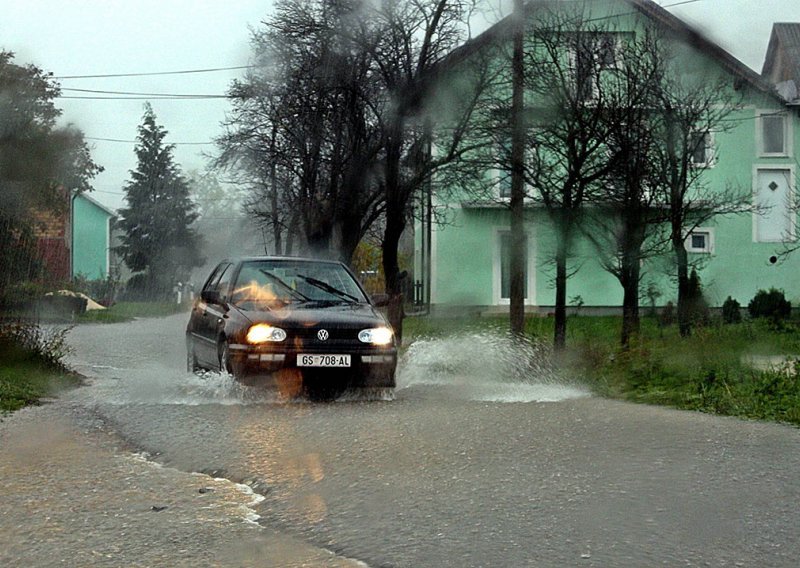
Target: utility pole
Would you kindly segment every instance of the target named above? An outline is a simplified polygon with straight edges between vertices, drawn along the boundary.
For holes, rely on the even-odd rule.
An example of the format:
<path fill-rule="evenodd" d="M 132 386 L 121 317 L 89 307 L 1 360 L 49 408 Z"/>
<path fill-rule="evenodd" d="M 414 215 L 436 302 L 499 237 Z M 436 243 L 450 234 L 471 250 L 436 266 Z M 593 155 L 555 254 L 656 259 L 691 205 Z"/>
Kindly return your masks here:
<path fill-rule="evenodd" d="M 510 119 L 512 123 L 511 172 L 510 222 L 511 236 L 510 265 L 510 328 L 513 335 L 522 336 L 524 329 L 524 310 L 527 255 L 526 236 L 524 230 L 524 192 L 523 169 L 525 133 L 525 124 L 523 91 L 524 81 L 523 43 L 525 24 L 523 0 L 514 0 L 514 18 L 512 68 L 512 103 Z"/>

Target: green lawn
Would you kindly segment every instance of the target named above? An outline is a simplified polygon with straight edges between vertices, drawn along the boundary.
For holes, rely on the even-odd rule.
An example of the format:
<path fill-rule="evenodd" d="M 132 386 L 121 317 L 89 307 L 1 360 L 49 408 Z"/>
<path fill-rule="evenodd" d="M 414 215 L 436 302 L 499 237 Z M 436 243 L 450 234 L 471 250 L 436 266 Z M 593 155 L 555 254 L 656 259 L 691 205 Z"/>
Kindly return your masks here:
<path fill-rule="evenodd" d="M 7 344 L 0 344 L 0 412 L 17 410 L 25 406 L 38 403 L 41 398 L 52 396 L 65 389 L 79 385 L 81 381 L 80 377 L 76 375 L 57 368 L 43 361 L 35 354 Z"/>
<path fill-rule="evenodd" d="M 800 367 L 800 335 L 796 324 L 790 323 L 778 329 L 760 320 L 731 325 L 718 324 L 698 329 L 688 338 L 680 338 L 676 326 L 660 327 L 654 319 L 643 318 L 641 336 L 627 351 L 619 348 L 620 317 L 570 317 L 566 352 L 559 357 L 561 372 L 569 379 L 582 381 L 600 396 L 728 415 L 800 424 L 800 380 L 796 377 Z M 405 319 L 404 330 L 406 343 L 420 337 L 438 337 L 458 333 L 493 330 L 504 334 L 508 328 L 507 318 L 495 317 L 459 319 L 441 319 L 426 317 Z M 553 330 L 553 318 L 534 317 L 526 320 L 526 335 L 551 342 Z M 753 359 L 762 363 L 754 366 Z"/>

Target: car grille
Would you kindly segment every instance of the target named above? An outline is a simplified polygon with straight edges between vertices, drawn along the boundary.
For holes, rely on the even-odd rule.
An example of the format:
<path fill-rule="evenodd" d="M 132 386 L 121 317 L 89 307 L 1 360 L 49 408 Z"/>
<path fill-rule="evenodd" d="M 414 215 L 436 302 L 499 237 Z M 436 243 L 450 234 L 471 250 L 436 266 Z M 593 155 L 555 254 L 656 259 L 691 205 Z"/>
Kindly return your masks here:
<path fill-rule="evenodd" d="M 358 340 L 358 334 L 361 329 L 330 329 L 324 328 L 328 333 L 328 338 L 324 341 L 318 338 L 318 333 L 321 328 L 287 329 L 287 340 L 302 344 L 303 346 L 324 348 L 327 346 L 348 345 L 353 346 L 360 346 L 365 345 Z"/>

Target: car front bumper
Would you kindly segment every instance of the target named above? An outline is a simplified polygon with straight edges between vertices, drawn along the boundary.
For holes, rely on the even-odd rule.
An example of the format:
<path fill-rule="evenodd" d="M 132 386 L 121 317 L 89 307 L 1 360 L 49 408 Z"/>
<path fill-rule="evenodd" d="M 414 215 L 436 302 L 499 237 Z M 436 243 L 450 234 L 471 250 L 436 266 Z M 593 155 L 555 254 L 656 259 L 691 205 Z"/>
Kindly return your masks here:
<path fill-rule="evenodd" d="M 281 349 L 273 344 L 254 345 L 244 344 L 230 344 L 230 355 L 235 369 L 241 374 L 268 374 L 287 369 L 292 369 L 304 373 L 326 374 L 343 379 L 353 386 L 384 387 L 394 387 L 397 362 L 397 349 L 393 346 L 388 347 L 335 345 L 328 348 L 293 346 L 287 349 Z M 350 367 L 308 367 L 298 366 L 298 358 L 299 354 L 320 355 L 350 355 Z"/>

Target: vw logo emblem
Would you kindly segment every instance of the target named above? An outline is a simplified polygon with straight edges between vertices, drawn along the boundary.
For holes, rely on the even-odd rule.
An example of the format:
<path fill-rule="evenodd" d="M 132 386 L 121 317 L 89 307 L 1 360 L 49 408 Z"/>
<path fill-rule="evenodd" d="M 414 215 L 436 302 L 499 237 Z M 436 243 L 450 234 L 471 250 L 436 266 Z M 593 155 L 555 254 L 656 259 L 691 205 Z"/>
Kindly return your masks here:
<path fill-rule="evenodd" d="M 322 329 L 318 331 L 317 336 L 320 341 L 326 341 L 329 337 L 329 333 L 326 329 Z"/>

